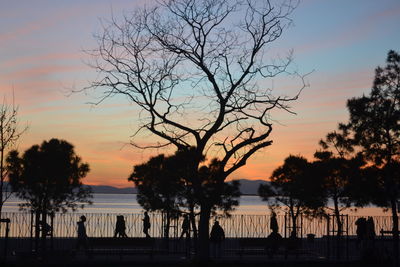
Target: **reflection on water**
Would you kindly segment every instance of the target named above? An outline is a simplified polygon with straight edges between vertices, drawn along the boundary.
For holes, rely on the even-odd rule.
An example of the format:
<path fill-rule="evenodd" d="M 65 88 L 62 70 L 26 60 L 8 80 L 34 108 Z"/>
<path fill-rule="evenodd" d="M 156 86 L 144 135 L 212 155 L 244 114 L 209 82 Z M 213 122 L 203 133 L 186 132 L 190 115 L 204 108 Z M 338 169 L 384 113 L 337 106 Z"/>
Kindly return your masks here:
<path fill-rule="evenodd" d="M 136 214 L 144 212 L 136 200 L 136 194 L 93 194 L 93 205 L 86 205 L 84 209 L 78 211 L 81 213 L 104 213 L 127 214 Z M 259 196 L 242 196 L 240 199 L 240 206 L 232 214 L 261 215 L 269 214 L 270 212 L 266 202 L 263 202 Z M 355 209 L 354 208 L 345 210 L 341 213 L 345 214 L 359 216 L 390 216 L 391 212 L 384 212 L 383 208 L 379 208 L 372 206 Z M 14 196 L 12 196 L 5 204 L 3 208 L 3 212 L 15 212 L 19 210 L 18 204 L 23 202 Z"/>

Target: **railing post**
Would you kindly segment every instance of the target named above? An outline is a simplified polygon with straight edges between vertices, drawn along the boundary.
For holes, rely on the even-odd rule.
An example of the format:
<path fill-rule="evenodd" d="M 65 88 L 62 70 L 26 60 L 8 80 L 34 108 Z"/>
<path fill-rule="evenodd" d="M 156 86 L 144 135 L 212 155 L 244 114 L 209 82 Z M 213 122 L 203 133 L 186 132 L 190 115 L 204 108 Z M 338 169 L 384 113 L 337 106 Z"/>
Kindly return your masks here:
<path fill-rule="evenodd" d="M 349 259 L 349 220 L 348 215 L 344 215 L 346 216 L 346 257 L 348 261 Z M 375 229 L 373 230 L 374 232 L 375 234 Z"/>
<path fill-rule="evenodd" d="M 327 259 L 330 259 L 330 215 L 328 215 L 327 220 Z"/>
<path fill-rule="evenodd" d="M 241 218 L 241 238 L 245 237 L 244 236 L 244 217 L 242 216 L 244 216 L 242 213 Z"/>
<path fill-rule="evenodd" d="M 303 214 L 299 215 L 301 216 L 300 218 L 301 220 L 300 225 L 301 229 L 300 227 L 300 234 L 302 239 L 303 237 Z"/>
<path fill-rule="evenodd" d="M 285 212 L 284 219 L 284 229 L 285 227 L 284 232 L 284 238 L 287 238 L 287 215 Z"/>

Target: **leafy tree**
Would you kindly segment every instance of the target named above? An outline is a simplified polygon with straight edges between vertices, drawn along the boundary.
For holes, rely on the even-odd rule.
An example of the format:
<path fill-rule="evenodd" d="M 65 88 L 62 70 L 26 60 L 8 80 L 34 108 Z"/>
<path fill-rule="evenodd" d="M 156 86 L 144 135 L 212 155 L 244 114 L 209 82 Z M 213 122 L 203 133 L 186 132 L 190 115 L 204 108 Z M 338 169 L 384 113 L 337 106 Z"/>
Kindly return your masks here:
<path fill-rule="evenodd" d="M 8 172 L 6 166 L 6 156 L 8 152 L 12 149 L 15 144 L 20 138 L 27 128 L 19 129 L 18 124 L 18 107 L 13 104 L 9 105 L 4 97 L 2 104 L 0 106 L 0 217 L 1 217 L 3 205 L 11 195 L 11 191 L 8 187 L 8 183 L 6 183 Z"/>
<path fill-rule="evenodd" d="M 325 139 L 320 141 L 322 149 L 314 154 L 316 161 L 313 162 L 312 175 L 316 179 L 321 179 L 324 187 L 324 194 L 326 198 L 326 202 L 330 199 L 332 200 L 334 205 L 333 210 L 337 226 L 337 235 L 341 237 L 343 225 L 341 219 L 341 211 L 346 208 L 350 207 L 352 201 L 349 190 L 351 188 L 350 184 L 360 176 L 360 169 L 365 163 L 360 155 L 354 155 L 354 150 L 351 139 L 348 138 L 348 132 L 335 132 L 328 133 Z"/>
<path fill-rule="evenodd" d="M 133 172 L 128 179 L 128 181 L 133 181 L 138 190 L 137 199 L 139 204 L 146 210 L 151 211 L 161 211 L 166 214 L 165 229 L 165 237 L 169 236 L 170 221 L 173 217 L 177 217 L 180 212 L 180 207 L 179 205 L 182 194 L 185 188 L 183 183 L 176 174 L 174 166 L 170 158 L 162 154 L 151 158 L 148 162 L 134 166 Z"/>
<path fill-rule="evenodd" d="M 189 0 L 162 0 L 153 8 L 139 10 L 133 14 L 124 16 L 120 22 L 113 18 L 98 38 L 98 48 L 90 52 L 95 58 L 94 67 L 101 75 L 87 88 L 104 89 L 104 98 L 119 95 L 125 96 L 142 110 L 139 114 L 140 126 L 134 137 L 140 138 L 142 130 L 150 132 L 157 138 L 155 143 L 143 147 L 157 148 L 171 145 L 180 151 L 191 152 L 190 162 L 187 166 L 194 194 L 199 201 L 200 211 L 199 233 L 200 245 L 199 257 L 206 260 L 209 255 L 209 222 L 212 211 L 212 204 L 209 194 L 219 193 L 219 190 L 203 190 L 205 182 L 200 172 L 203 158 L 218 158 L 217 175 L 212 176 L 220 184 L 231 174 L 246 164 L 247 160 L 256 152 L 273 144 L 269 137 L 273 127 L 270 118 L 270 111 L 274 109 L 290 110 L 289 103 L 297 98 L 301 90 L 305 86 L 303 77 L 289 70 L 289 66 L 292 60 L 291 55 L 277 60 L 267 58 L 267 52 L 273 42 L 278 39 L 291 22 L 289 17 L 297 5 L 297 1 L 288 1 L 275 6 L 270 1 L 212 0 L 199 1 Z M 265 80 L 273 78 L 281 74 L 292 74 L 299 77 L 300 87 L 293 97 L 273 96 L 272 89 L 266 87 Z M 134 139 L 133 146 L 142 147 Z"/>
<path fill-rule="evenodd" d="M 384 195 L 379 198 L 379 205 L 391 208 L 393 223 L 394 245 L 394 251 L 398 252 L 399 237 L 399 230 L 397 208 L 397 201 L 399 198 L 399 191 L 400 181 L 399 176 L 400 144 L 400 56 L 397 52 L 390 50 L 387 56 L 387 63 L 385 67 L 377 67 L 375 71 L 375 77 L 371 91 L 368 96 L 357 97 L 348 100 L 347 105 L 350 115 L 349 123 L 341 127 L 352 133 L 355 142 L 368 161 L 370 165 L 373 164 L 380 180 L 379 182 L 382 186 Z M 398 253 L 396 259 L 398 263 Z"/>
<path fill-rule="evenodd" d="M 218 210 L 223 211 L 226 216 L 230 216 L 230 212 L 234 210 L 239 204 L 239 199 L 241 194 L 240 189 L 240 182 L 235 180 L 228 182 L 224 182 L 226 181 L 220 177 L 224 177 L 220 174 L 222 168 L 221 161 L 217 159 L 213 159 L 208 165 L 201 166 L 198 172 L 203 182 L 203 193 L 200 198 L 205 198 L 205 200 L 203 199 L 201 201 L 208 202 L 211 207 L 211 211 L 214 215 Z M 200 199 L 195 198 L 197 202 L 200 203 Z"/>
<path fill-rule="evenodd" d="M 181 213 L 188 212 L 191 220 L 196 239 L 197 239 L 195 217 L 195 210 L 199 205 L 199 201 L 193 193 L 191 181 L 188 177 L 185 161 L 188 161 L 187 153 L 179 151 L 173 155 L 168 157 L 161 155 L 152 158 L 146 163 L 134 166 L 134 170 L 128 180 L 133 181 L 138 189 L 138 202 L 145 210 L 162 211 L 166 213 L 166 231 L 165 236 L 168 236 L 169 225 L 171 217 L 176 216 Z M 239 204 L 238 198 L 240 197 L 239 182 L 235 181 L 228 183 L 214 177 L 219 164 L 218 160 L 214 159 L 207 165 L 201 166 L 199 172 L 202 177 L 203 183 L 203 189 L 208 200 L 212 207 L 212 213 L 221 210 L 227 215 Z"/>
<path fill-rule="evenodd" d="M 41 145 L 35 145 L 25 151 L 21 157 L 15 149 L 9 153 L 7 159 L 7 167 L 9 171 L 9 181 L 12 188 L 19 198 L 23 199 L 27 202 L 20 204 L 20 209 L 28 209 L 35 213 L 36 217 L 36 235 L 37 239 L 39 235 L 39 221 L 46 223 L 47 215 L 60 211 L 65 212 L 69 209 L 75 210 L 79 207 L 83 208 L 84 204 L 79 203 L 86 202 L 91 203 L 89 200 L 91 193 L 89 188 L 83 186 L 82 180 L 89 171 L 89 165 L 81 162 L 81 158 L 75 154 L 73 145 L 64 140 L 52 139 L 48 141 L 44 141 Z M 43 230 L 43 237 L 45 240 L 45 234 Z"/>
<path fill-rule="evenodd" d="M 300 156 L 293 156 L 291 155 L 286 158 L 283 165 L 274 170 L 270 178 L 270 184 L 259 185 L 258 193 L 263 201 L 267 201 L 274 205 L 283 205 L 287 207 L 289 215 L 292 221 L 292 225 L 293 229 L 291 235 L 297 236 L 297 219 L 299 215 L 303 213 L 307 215 L 316 215 L 323 212 L 322 208 L 325 206 L 325 201 L 326 199 L 323 194 L 323 190 L 321 180 L 312 178 L 314 177 L 310 173 L 311 165 L 306 159 Z"/>

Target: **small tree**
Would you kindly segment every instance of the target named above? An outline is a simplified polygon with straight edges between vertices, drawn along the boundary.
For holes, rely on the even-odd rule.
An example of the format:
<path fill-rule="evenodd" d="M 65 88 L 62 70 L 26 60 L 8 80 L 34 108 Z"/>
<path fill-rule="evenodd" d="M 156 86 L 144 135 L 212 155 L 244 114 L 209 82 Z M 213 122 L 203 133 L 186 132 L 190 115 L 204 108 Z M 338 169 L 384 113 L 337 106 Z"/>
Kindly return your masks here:
<path fill-rule="evenodd" d="M 312 175 L 316 179 L 321 179 L 324 187 L 326 202 L 330 199 L 332 200 L 334 205 L 333 210 L 337 226 L 337 235 L 341 237 L 343 225 L 341 218 L 341 211 L 351 206 L 352 201 L 349 190 L 350 188 L 350 183 L 354 182 L 360 175 L 360 169 L 365 163 L 360 155 L 354 155 L 354 150 L 352 142 L 346 131 L 339 132 L 333 131 L 335 132 L 328 133 L 325 139 L 320 141 L 320 144 L 323 150 L 315 152 L 314 156 L 317 160 L 313 162 Z"/>
<path fill-rule="evenodd" d="M 89 165 L 81 162 L 81 158 L 75 154 L 73 145 L 63 140 L 53 139 L 44 142 L 40 145 L 35 145 L 25 151 L 21 157 L 16 150 L 11 151 L 7 158 L 7 167 L 9 171 L 9 181 L 13 191 L 21 198 L 27 202 L 19 205 L 21 209 L 28 209 L 35 213 L 36 219 L 36 236 L 38 239 L 40 233 L 39 222 L 46 224 L 47 215 L 59 211 L 65 212 L 69 209 L 75 210 L 79 207 L 83 208 L 84 204 L 80 204 L 86 202 L 90 204 L 91 193 L 89 188 L 83 186 L 82 180 L 89 171 Z M 43 231 L 42 239 L 45 239 L 45 232 Z"/>
<path fill-rule="evenodd" d="M 182 194 L 185 188 L 182 180 L 180 180 L 173 163 L 169 157 L 165 157 L 163 154 L 151 158 L 145 163 L 134 166 L 134 169 L 128 180 L 133 182 L 138 190 L 137 198 L 138 202 L 145 210 L 152 211 L 160 211 L 166 214 L 166 217 L 164 233 L 167 238 L 169 235 L 170 221 L 173 217 L 177 217 L 180 212 L 180 206 Z"/>
<path fill-rule="evenodd" d="M 18 108 L 14 104 L 14 100 L 11 105 L 7 103 L 5 97 L 0 107 L 0 217 L 1 219 L 2 209 L 4 204 L 11 195 L 11 191 L 6 180 L 8 173 L 6 166 L 6 156 L 9 150 L 13 148 L 13 147 L 20 138 L 27 128 L 19 129 L 18 124 Z"/>
<path fill-rule="evenodd" d="M 258 193 L 263 201 L 267 201 L 273 205 L 284 205 L 288 210 L 289 215 L 292 221 L 292 231 L 290 235 L 297 236 L 297 219 L 299 215 L 303 213 L 307 215 L 316 215 L 322 213 L 322 209 L 325 205 L 325 198 L 323 194 L 323 190 L 321 180 L 312 178 L 314 177 L 310 175 L 310 163 L 304 158 L 300 156 L 293 156 L 291 155 L 285 159 L 284 164 L 273 171 L 273 173 L 270 178 L 270 184 L 259 185 Z"/>
<path fill-rule="evenodd" d="M 186 152 L 182 151 L 178 151 L 174 155 L 167 157 L 160 155 L 152 158 L 146 163 L 134 166 L 134 170 L 128 180 L 133 181 L 138 189 L 138 202 L 145 210 L 162 211 L 166 213 L 166 228 L 165 236 L 169 236 L 168 232 L 171 216 L 176 216 L 181 213 L 189 213 L 196 240 L 197 238 L 197 226 L 195 222 L 195 210 L 199 205 L 199 200 L 193 192 L 193 185 L 187 171 L 187 161 L 190 161 Z M 229 216 L 230 212 L 239 204 L 238 200 L 240 196 L 239 182 L 235 181 L 228 183 L 214 177 L 219 164 L 218 160 L 214 159 L 207 165 L 202 165 L 199 171 L 203 181 L 204 194 L 207 198 L 214 214 L 218 210 L 222 210 L 224 214 Z"/>

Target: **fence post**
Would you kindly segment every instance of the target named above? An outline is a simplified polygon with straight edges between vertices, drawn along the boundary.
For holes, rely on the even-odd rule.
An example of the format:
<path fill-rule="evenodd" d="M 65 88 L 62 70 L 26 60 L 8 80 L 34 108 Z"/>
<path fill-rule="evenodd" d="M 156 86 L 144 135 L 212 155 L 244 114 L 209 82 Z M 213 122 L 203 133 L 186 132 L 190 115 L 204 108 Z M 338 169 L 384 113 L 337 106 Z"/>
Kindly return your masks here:
<path fill-rule="evenodd" d="M 244 216 L 242 213 L 241 218 L 241 238 L 245 237 L 244 236 L 244 217 L 242 216 Z"/>
<path fill-rule="evenodd" d="M 344 215 L 346 216 L 346 257 L 348 261 L 349 259 L 349 220 L 348 215 Z M 374 231 L 375 233 L 375 228 Z"/>
<path fill-rule="evenodd" d="M 300 218 L 301 220 L 300 225 L 301 229 L 300 227 L 300 234 L 302 239 L 303 237 L 303 214 L 302 213 Z"/>
<path fill-rule="evenodd" d="M 8 245 L 9 233 L 10 229 L 9 227 L 10 223 L 10 219 L 8 218 L 3 218 L 5 219 L 0 219 L 0 226 L 2 222 L 3 223 L 6 223 L 5 235 L 4 246 L 4 261 L 5 263 L 7 259 L 8 249 Z"/>
<path fill-rule="evenodd" d="M 287 238 L 287 215 L 285 212 L 284 219 L 284 229 L 285 227 L 284 234 L 284 238 Z"/>
<path fill-rule="evenodd" d="M 330 256 L 330 215 L 328 215 L 327 220 L 327 257 L 329 260 Z"/>

